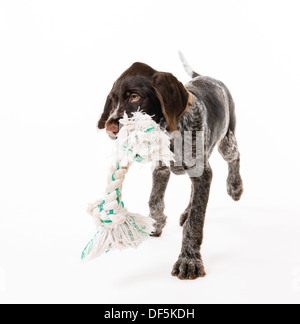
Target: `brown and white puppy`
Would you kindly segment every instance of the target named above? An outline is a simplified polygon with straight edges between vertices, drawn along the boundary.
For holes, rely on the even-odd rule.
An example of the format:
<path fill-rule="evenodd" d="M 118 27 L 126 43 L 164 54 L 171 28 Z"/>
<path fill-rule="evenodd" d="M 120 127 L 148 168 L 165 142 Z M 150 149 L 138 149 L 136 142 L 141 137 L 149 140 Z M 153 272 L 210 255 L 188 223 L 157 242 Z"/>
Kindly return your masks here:
<path fill-rule="evenodd" d="M 192 183 L 191 198 L 188 206 L 180 218 L 180 224 L 183 228 L 183 238 L 181 252 L 171 274 L 181 279 L 193 279 L 204 276 L 205 272 L 200 252 L 203 236 L 203 227 L 212 178 L 212 172 L 209 162 L 209 158 L 215 146 L 219 147 L 219 151 L 229 166 L 229 172 L 227 180 L 227 192 L 236 201 L 240 199 L 243 191 L 243 186 L 239 171 L 240 167 L 240 157 L 235 136 L 235 129 L 236 123 L 234 102 L 230 93 L 226 86 L 221 82 L 211 78 L 202 76 L 192 70 L 182 55 L 181 59 L 192 80 L 185 86 L 170 73 L 160 72 L 143 63 L 136 62 L 117 79 L 107 98 L 103 112 L 98 124 L 99 129 L 105 129 L 112 139 L 116 139 L 119 129 L 119 121 L 125 111 L 129 116 L 133 112 L 140 110 L 152 116 L 154 120 L 171 133 L 178 130 L 184 139 L 185 133 L 190 134 L 192 144 L 193 156 L 198 156 L 195 133 L 202 133 L 203 144 L 200 157 L 201 163 L 196 162 L 193 166 L 184 153 L 180 155 L 181 163 L 175 163 L 169 168 L 161 164 L 157 166 L 153 173 L 153 186 L 149 202 L 150 216 L 156 220 L 155 231 L 151 236 L 160 236 L 167 219 L 164 213 L 164 197 L 171 170 L 176 174 L 188 173 Z M 174 145 L 170 146 L 174 149 Z"/>
<path fill-rule="evenodd" d="M 114 84 L 112 89 L 107 98 L 103 113 L 98 124 L 99 129 L 105 128 L 111 138 L 115 139 L 119 129 L 119 120 L 125 112 L 129 114 L 139 109 L 152 116 L 157 123 L 163 118 L 167 121 L 170 131 L 176 130 L 179 121 L 187 106 L 189 94 L 183 85 L 170 73 L 159 72 L 153 69 L 149 66 L 138 62 L 133 64 L 130 68 L 123 73 Z"/>

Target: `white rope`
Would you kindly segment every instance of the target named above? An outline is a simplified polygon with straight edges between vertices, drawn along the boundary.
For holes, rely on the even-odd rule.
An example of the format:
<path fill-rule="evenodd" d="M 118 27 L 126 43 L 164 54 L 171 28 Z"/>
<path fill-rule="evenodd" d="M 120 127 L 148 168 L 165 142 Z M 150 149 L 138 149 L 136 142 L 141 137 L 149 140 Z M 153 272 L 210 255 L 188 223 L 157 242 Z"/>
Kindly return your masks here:
<path fill-rule="evenodd" d="M 121 200 L 122 196 L 122 185 L 129 168 L 134 162 L 142 163 L 162 161 L 167 165 L 175 158 L 169 148 L 170 140 L 167 134 L 160 129 L 159 125 L 155 123 L 150 116 L 141 112 L 135 112 L 130 119 L 125 112 L 120 122 L 123 126 L 120 130 L 116 143 L 114 157 L 107 181 L 107 185 L 106 194 L 103 199 L 97 201 L 93 204 L 89 205 L 88 213 L 92 215 L 98 229 L 92 240 L 89 242 L 82 253 L 82 259 L 87 257 L 91 258 L 99 256 L 103 253 L 113 249 L 122 249 L 130 246 L 136 247 L 152 233 L 153 229 L 154 220 L 149 217 L 145 217 L 138 214 L 129 213 Z"/>

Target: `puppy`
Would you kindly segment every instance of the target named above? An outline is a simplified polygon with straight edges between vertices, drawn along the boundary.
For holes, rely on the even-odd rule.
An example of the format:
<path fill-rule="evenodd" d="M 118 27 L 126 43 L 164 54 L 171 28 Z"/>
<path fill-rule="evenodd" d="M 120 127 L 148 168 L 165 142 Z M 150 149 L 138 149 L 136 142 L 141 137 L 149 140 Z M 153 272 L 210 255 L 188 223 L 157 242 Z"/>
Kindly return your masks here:
<path fill-rule="evenodd" d="M 212 78 L 201 75 L 193 71 L 181 53 L 180 55 L 183 65 L 192 79 L 185 87 L 172 73 L 160 72 L 143 63 L 136 62 L 121 75 L 115 82 L 107 98 L 103 112 L 98 124 L 99 129 L 106 128 L 106 132 L 112 139 L 116 139 L 119 129 L 119 121 L 125 112 L 130 116 L 132 112 L 140 110 L 152 116 L 155 121 L 160 124 L 161 128 L 176 134 L 171 146 L 173 150 L 188 142 L 191 142 L 191 154 L 187 154 L 185 150 L 179 150 L 180 154 L 175 154 L 176 160 L 170 168 L 160 163 L 153 172 L 153 186 L 149 202 L 150 216 L 156 220 L 155 229 L 151 236 L 160 236 L 167 218 L 164 214 L 164 197 L 171 171 L 176 174 L 186 174 L 190 177 L 192 185 L 190 202 L 180 218 L 180 224 L 183 228 L 182 248 L 179 257 L 172 270 L 172 275 L 182 279 L 194 279 L 205 276 L 205 271 L 200 252 L 203 236 L 203 229 L 212 178 L 212 170 L 209 163 L 209 159 L 213 150 L 217 146 L 220 153 L 228 164 L 227 192 L 237 202 L 243 193 L 243 185 L 240 173 L 240 156 L 235 135 L 236 122 L 234 101 L 227 87 L 221 82 Z M 191 164 L 191 158 L 196 163 Z M 200 137 L 200 146 L 197 141 Z M 180 141 L 176 140 L 180 137 Z"/>

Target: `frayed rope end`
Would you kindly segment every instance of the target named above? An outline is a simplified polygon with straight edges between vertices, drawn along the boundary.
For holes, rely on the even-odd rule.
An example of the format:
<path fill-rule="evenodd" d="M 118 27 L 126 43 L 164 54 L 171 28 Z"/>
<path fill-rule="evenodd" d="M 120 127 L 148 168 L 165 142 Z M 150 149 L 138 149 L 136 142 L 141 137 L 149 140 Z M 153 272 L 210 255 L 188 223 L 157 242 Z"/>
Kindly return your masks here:
<path fill-rule="evenodd" d="M 102 225 L 98 230 L 94 236 L 89 242 L 84 249 L 81 255 L 81 260 L 91 259 L 95 258 L 103 254 L 116 249 L 120 250 L 124 249 L 128 247 L 138 247 L 143 241 L 147 239 L 154 230 L 154 226 L 153 226 L 155 222 L 152 218 L 139 215 L 140 214 L 128 214 L 124 223 L 118 225 L 113 228 L 107 228 Z"/>

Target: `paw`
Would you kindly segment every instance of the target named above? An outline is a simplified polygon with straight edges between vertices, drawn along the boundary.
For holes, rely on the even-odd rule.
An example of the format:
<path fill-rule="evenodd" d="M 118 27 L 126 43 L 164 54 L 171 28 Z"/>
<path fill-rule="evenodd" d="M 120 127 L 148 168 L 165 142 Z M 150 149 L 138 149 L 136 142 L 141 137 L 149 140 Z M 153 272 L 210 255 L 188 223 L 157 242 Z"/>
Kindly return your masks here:
<path fill-rule="evenodd" d="M 149 235 L 152 237 L 160 237 L 162 233 L 162 229 L 156 229 Z"/>
<path fill-rule="evenodd" d="M 155 237 L 160 237 L 162 233 L 164 226 L 165 226 L 167 217 L 164 215 L 160 217 L 154 217 L 151 215 L 150 215 L 155 221 L 154 225 L 154 230 L 150 235 L 150 236 Z"/>
<path fill-rule="evenodd" d="M 184 258 L 179 258 L 178 260 L 173 267 L 172 274 L 173 276 L 177 276 L 179 279 L 184 280 L 188 280 L 186 279 L 192 280 L 196 279 L 200 277 L 204 277 L 206 275 L 202 260 L 198 259 L 190 259 L 183 257 Z"/>
<path fill-rule="evenodd" d="M 233 181 L 228 179 L 227 184 L 227 191 L 229 195 L 230 196 L 231 196 L 234 201 L 239 201 L 243 193 L 243 183 L 241 178 L 239 177 Z"/>

